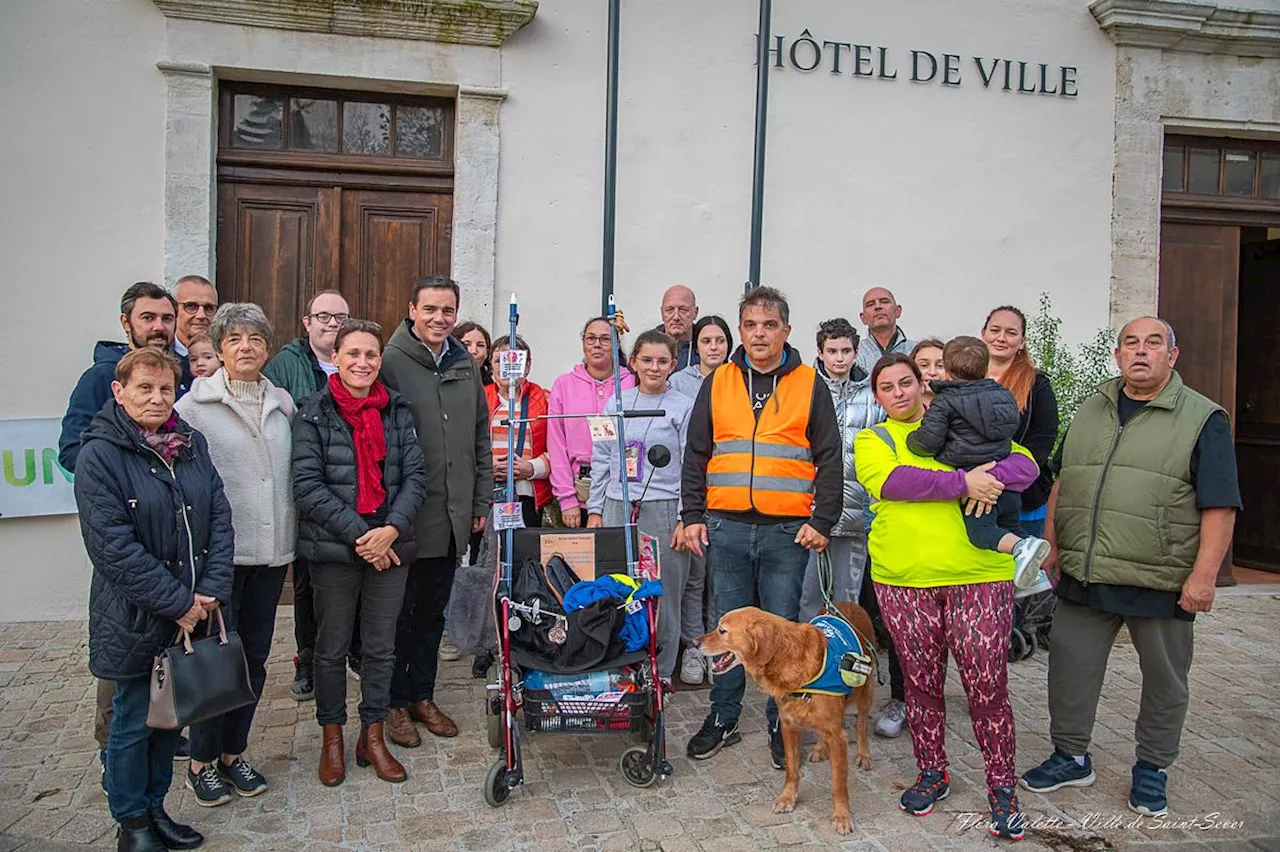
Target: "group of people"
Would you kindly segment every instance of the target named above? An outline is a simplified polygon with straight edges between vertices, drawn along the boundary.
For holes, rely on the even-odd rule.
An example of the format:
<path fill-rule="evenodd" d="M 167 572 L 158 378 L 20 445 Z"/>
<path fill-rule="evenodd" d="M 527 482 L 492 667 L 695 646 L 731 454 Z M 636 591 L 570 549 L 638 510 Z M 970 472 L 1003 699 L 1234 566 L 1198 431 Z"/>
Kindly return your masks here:
<path fill-rule="evenodd" d="M 96 733 L 120 850 L 195 848 L 204 838 L 163 810 L 181 733 L 146 727 L 153 656 L 216 614 L 241 636 L 254 693 L 260 697 L 287 567 L 292 565 L 296 647 L 294 697 L 314 700 L 322 735 L 317 777 L 328 786 L 344 782 L 347 669 L 360 677 L 358 764 L 395 783 L 408 775 L 387 745 L 420 746 L 419 724 L 438 738 L 459 733 L 434 696 L 439 659 L 457 659 L 444 634 L 459 560 L 477 556 L 493 502 L 505 502 L 509 460 L 525 526 L 599 527 L 633 522 L 660 542 L 663 589 L 658 626 L 660 676 L 697 685 L 709 676 L 695 641 L 731 609 L 754 604 L 789 619 L 812 619 L 824 606 L 817 554 L 830 555 L 834 599 L 859 600 L 877 618 L 891 685 L 875 729 L 890 738 L 909 728 L 920 773 L 901 798 L 902 810 L 923 816 L 948 792 L 943 686 L 949 654 L 955 656 L 987 773 L 994 835 L 1022 836 L 1006 665 L 1015 596 L 1057 588 L 1048 685 L 1055 754 L 1019 781 L 1039 793 L 1093 782 L 1088 745 L 1111 638 L 1127 623 L 1144 666 L 1131 808 L 1160 814 L 1185 712 L 1193 613 L 1207 611 L 1239 499 L 1229 429 L 1222 411 L 1179 381 L 1172 328 L 1147 317 L 1125 325 L 1115 352 L 1122 374 L 1087 401 L 1062 443 L 1053 386 L 1028 355 L 1025 317 L 1013 306 L 992 310 L 977 337 L 912 342 L 898 324 L 903 308 L 880 286 L 862 296 L 864 336 L 844 317 L 820 323 L 812 367 L 791 343 L 787 297 L 768 286 L 749 289 L 738 304 L 737 333 L 721 315 L 700 316 L 694 291 L 678 285 L 663 293 L 660 327 L 639 333 L 622 352 L 624 323 L 594 317 L 581 328 L 583 360 L 545 389 L 527 378 L 533 352 L 522 337 L 492 339 L 480 324 L 459 322 L 460 288 L 444 276 L 413 282 L 405 321 L 386 338 L 378 324 L 352 317 L 341 292 L 317 292 L 300 318 L 304 334 L 273 352 L 276 332 L 257 304 L 221 304 L 210 281 L 190 275 L 170 291 L 146 282 L 128 288 L 120 304 L 126 343 L 102 342 L 71 396 L 60 442 L 60 462 L 74 477 L 83 536 L 94 570 L 90 599 L 90 669 L 99 680 Z M 264 793 L 270 782 L 246 757 L 256 703 L 191 726 L 186 785 L 204 807 Z M 713 678 L 708 717 L 686 746 L 689 758 L 706 759 L 741 740 L 742 669 Z M 587 417 L 617 409 L 660 409 L 663 416 L 630 421 L 627 446 L 594 438 Z M 772 766 L 785 762 L 775 706 L 766 706 Z M 524 351 L 524 379 L 499 368 L 510 349 Z M 493 658 L 480 652 L 472 672 L 483 677 Z M 654 446 L 672 461 L 648 468 Z M 624 505 L 620 479 L 636 483 Z"/>

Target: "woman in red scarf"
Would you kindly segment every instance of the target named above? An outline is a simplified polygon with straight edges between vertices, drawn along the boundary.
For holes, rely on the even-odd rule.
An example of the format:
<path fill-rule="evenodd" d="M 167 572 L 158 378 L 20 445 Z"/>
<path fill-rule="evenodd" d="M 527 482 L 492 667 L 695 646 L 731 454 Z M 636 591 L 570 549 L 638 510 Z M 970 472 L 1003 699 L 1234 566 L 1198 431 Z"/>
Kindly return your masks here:
<path fill-rule="evenodd" d="M 359 603 L 363 657 L 360 706 L 361 732 L 355 753 L 360 767 L 372 764 L 379 778 L 394 782 L 405 781 L 406 771 L 386 747 L 383 734 L 394 662 L 395 627 L 402 604 L 406 575 L 402 565 L 415 557 L 414 520 L 426 496 L 426 472 L 407 401 L 377 381 L 382 361 L 381 327 L 376 323 L 350 318 L 339 327 L 334 350 L 335 373 L 323 391 L 300 401 L 293 432 L 294 493 L 299 517 L 298 553 L 310 562 L 317 626 L 314 666 L 317 719 L 324 730 L 319 779 L 329 787 L 345 780 L 343 725 L 346 721 L 345 659 Z"/>

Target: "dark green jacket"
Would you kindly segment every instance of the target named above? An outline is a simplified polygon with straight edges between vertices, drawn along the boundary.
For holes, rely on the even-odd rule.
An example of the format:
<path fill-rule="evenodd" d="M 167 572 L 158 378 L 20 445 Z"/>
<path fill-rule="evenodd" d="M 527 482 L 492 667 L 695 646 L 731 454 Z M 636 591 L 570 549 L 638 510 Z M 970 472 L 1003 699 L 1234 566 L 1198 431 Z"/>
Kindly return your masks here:
<path fill-rule="evenodd" d="M 321 368 L 307 338 L 299 337 L 284 345 L 279 352 L 267 365 L 262 372 L 273 384 L 287 391 L 295 403 L 325 388 L 327 384 L 327 375 Z"/>
<path fill-rule="evenodd" d="M 1200 547 L 1200 514 L 1190 468 L 1191 456 L 1206 420 L 1222 408 L 1185 385 L 1175 371 L 1168 385 L 1121 429 L 1118 418 L 1119 378 L 1103 383 L 1083 404 L 1071 423 L 1064 446 L 1054 523 L 1062 571 L 1082 582 L 1134 586 L 1165 591 L 1178 591 L 1193 568 Z"/>
<path fill-rule="evenodd" d="M 439 368 L 430 352 L 411 332 L 408 319 L 396 329 L 386 347 L 380 377 L 387 386 L 403 395 L 409 402 L 428 473 L 426 498 L 415 529 L 419 559 L 448 556 L 451 535 L 459 556 L 467 548 L 472 517 L 489 515 L 493 484 L 489 411 L 479 370 L 463 343 L 452 336 Z"/>

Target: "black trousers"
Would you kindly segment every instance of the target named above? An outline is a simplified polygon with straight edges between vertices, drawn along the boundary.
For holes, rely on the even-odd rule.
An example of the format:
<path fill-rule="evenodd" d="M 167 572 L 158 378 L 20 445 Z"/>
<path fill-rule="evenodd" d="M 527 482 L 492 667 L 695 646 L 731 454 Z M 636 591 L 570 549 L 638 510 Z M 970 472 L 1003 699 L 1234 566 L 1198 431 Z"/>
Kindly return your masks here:
<path fill-rule="evenodd" d="M 458 563 L 456 543 L 451 540 L 448 556 L 419 559 L 409 565 L 402 606 L 396 631 L 395 648 L 395 665 L 392 677 L 390 706 L 398 710 L 416 702 L 433 700 L 438 667 L 438 655 L 445 624 L 445 610 L 448 604 Z"/>
<path fill-rule="evenodd" d="M 863 574 L 863 582 L 859 602 L 872 618 L 877 634 L 877 640 L 887 652 L 891 698 L 905 702 L 905 685 L 899 660 L 894 648 L 888 631 L 884 625 L 871 576 L 870 556 L 868 556 Z"/>
<path fill-rule="evenodd" d="M 254 694 L 261 698 L 266 676 L 266 663 L 269 656 L 275 628 L 276 613 L 287 570 L 285 566 L 235 566 L 231 606 L 222 608 L 226 628 L 239 634 L 243 647 Z M 256 702 L 191 726 L 190 731 L 191 758 L 202 763 L 213 763 L 222 755 L 240 755 L 247 749 L 250 730 L 257 706 Z M 201 624 L 197 633 L 205 628 Z"/>
<path fill-rule="evenodd" d="M 295 641 L 301 663 L 306 666 L 312 666 L 317 633 L 313 586 L 310 575 L 310 562 L 299 555 L 293 565 L 294 610 L 295 626 Z M 359 590 L 357 590 L 356 610 L 349 650 L 352 655 L 358 658 L 361 654 L 361 622 L 359 604 Z"/>
<path fill-rule="evenodd" d="M 396 626 L 402 607 L 408 570 L 405 566 L 393 566 L 381 572 L 362 560 L 355 563 L 316 563 L 311 566 L 311 581 L 314 589 L 317 630 L 314 658 L 314 678 L 317 721 L 321 724 L 345 724 L 347 718 L 346 697 L 346 657 L 358 622 L 362 638 L 361 691 L 359 714 L 362 725 L 385 721 L 389 705 L 392 674 L 395 664 Z"/>

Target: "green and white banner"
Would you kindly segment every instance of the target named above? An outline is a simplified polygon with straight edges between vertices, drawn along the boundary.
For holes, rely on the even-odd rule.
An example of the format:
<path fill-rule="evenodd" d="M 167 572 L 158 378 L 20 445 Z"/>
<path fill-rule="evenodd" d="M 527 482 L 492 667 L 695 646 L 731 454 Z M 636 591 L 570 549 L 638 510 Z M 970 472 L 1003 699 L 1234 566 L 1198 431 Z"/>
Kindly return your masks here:
<path fill-rule="evenodd" d="M 73 490 L 73 475 L 62 468 L 57 461 L 57 448 L 61 427 L 60 418 L 0 420 L 0 465 L 2 472 L 0 483 L 0 518 L 71 514 L 77 512 Z"/>

